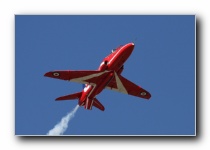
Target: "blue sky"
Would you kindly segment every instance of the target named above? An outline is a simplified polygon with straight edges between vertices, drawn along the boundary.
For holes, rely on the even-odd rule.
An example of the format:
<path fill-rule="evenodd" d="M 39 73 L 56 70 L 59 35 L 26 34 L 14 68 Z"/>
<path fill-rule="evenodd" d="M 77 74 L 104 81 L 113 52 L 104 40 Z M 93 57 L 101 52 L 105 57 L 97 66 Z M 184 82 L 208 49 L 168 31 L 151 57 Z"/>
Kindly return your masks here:
<path fill-rule="evenodd" d="M 77 101 L 68 101 L 56 102 L 54 99 L 60 96 L 77 92 L 82 90 L 82 85 L 77 83 L 68 82 L 44 77 L 44 73 L 54 70 L 96 70 L 104 57 L 111 53 L 111 49 L 130 42 L 135 42 L 135 47 L 133 53 L 127 61 L 124 66 L 123 76 L 146 89 L 151 93 L 152 97 L 150 101 L 112 91 L 106 89 L 97 97 L 101 103 L 106 107 L 104 112 L 97 109 L 90 111 L 80 107 L 64 135 L 195 135 L 195 16 L 189 15 L 183 15 L 177 16 L 173 15 L 161 16 L 157 15 L 153 16 L 148 15 L 142 16 L 67 16 L 47 16 L 15 15 L 15 135 L 44 135 L 58 123 L 63 116 L 77 105 Z"/>

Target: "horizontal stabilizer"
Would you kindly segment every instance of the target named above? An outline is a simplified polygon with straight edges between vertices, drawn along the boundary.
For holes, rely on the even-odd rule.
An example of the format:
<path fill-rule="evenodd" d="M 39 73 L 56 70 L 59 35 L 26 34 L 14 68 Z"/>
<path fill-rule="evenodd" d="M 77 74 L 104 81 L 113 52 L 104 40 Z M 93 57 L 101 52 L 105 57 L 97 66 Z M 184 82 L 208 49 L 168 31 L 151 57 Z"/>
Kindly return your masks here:
<path fill-rule="evenodd" d="M 105 110 L 104 106 L 95 98 L 94 97 L 93 106 L 94 106 L 103 111 Z"/>
<path fill-rule="evenodd" d="M 55 99 L 57 100 L 70 100 L 79 99 L 81 97 L 82 93 L 83 92 L 79 92 L 77 93 L 72 94 L 64 96 L 62 96 Z"/>

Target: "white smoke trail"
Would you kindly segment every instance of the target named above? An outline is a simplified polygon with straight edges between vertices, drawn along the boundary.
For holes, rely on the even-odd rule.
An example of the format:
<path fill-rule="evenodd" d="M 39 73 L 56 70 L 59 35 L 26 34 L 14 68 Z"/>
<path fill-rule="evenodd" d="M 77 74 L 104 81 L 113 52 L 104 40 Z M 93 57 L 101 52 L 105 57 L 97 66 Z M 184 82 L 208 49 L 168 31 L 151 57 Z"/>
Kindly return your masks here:
<path fill-rule="evenodd" d="M 53 129 L 52 129 L 46 134 L 49 135 L 61 135 L 65 132 L 68 127 L 68 123 L 74 116 L 79 107 L 79 105 L 77 105 L 74 109 L 65 116 L 63 117 L 59 123 L 55 125 Z"/>

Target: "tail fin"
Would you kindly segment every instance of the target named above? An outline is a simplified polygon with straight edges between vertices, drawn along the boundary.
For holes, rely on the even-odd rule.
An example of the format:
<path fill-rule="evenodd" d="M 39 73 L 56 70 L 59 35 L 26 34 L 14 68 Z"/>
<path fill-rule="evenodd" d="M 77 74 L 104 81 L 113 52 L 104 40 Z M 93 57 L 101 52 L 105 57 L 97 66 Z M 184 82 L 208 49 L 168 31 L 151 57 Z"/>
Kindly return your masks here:
<path fill-rule="evenodd" d="M 95 98 L 94 97 L 93 106 L 94 106 L 103 111 L 105 110 L 104 106 Z"/>
<path fill-rule="evenodd" d="M 77 93 L 72 94 L 64 96 L 62 96 L 55 99 L 57 100 L 70 100 L 79 99 L 81 97 L 82 93 L 83 92 L 79 92 Z"/>

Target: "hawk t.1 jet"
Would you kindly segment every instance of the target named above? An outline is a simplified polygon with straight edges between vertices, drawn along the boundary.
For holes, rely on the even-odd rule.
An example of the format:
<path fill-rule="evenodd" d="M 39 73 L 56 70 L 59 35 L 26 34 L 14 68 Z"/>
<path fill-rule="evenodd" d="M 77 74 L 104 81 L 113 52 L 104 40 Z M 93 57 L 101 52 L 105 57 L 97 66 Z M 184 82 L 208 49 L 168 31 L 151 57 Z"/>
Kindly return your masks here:
<path fill-rule="evenodd" d="M 59 97 L 56 99 L 57 101 L 64 100 L 71 100 L 78 99 L 79 106 L 84 106 L 85 109 L 91 110 L 93 106 L 94 106 L 103 111 L 105 108 L 99 101 L 96 97 L 102 90 L 106 88 L 112 90 L 127 94 L 146 99 L 150 99 L 151 95 L 148 91 L 130 81 L 121 75 L 124 68 L 124 64 L 125 62 L 131 54 L 134 48 L 134 43 L 129 43 L 112 50 L 111 54 L 104 58 L 98 69 L 99 70 L 77 70 L 79 71 L 71 70 L 59 70 L 47 72 L 44 76 L 58 79 L 81 83 L 85 85 L 83 91 L 81 92 Z"/>

